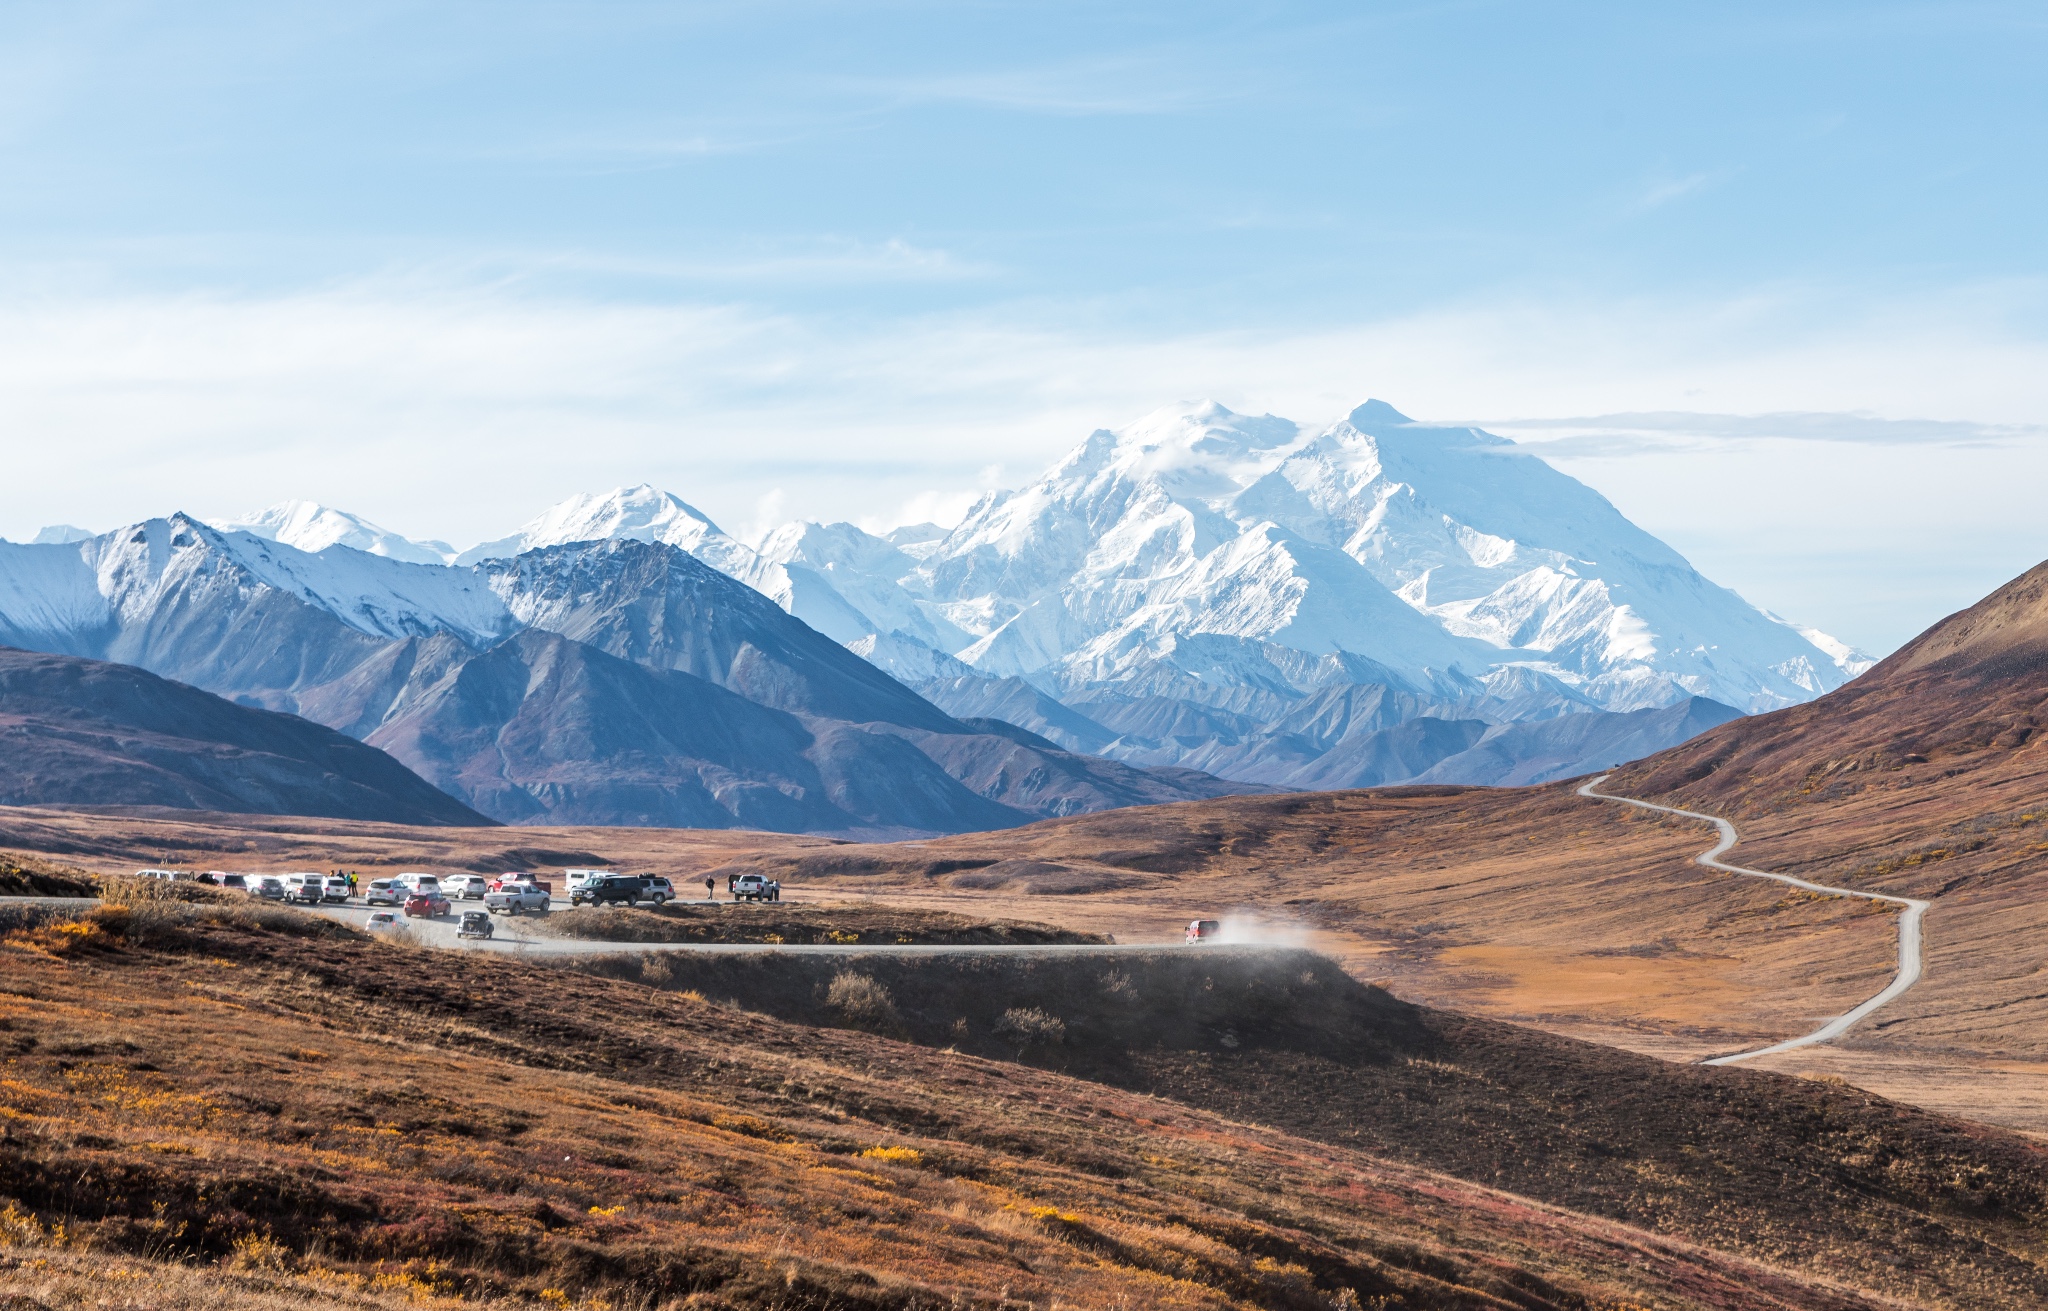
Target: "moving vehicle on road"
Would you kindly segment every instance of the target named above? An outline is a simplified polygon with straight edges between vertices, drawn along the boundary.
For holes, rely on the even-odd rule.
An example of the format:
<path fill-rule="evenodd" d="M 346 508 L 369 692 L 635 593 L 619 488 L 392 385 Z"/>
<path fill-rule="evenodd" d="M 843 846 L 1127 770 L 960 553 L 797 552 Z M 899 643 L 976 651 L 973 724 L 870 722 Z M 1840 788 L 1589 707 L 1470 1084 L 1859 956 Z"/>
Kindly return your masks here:
<path fill-rule="evenodd" d="M 377 879 L 371 881 L 364 897 L 365 903 L 370 906 L 401 906 L 409 893 L 407 889 L 392 879 Z"/>
<path fill-rule="evenodd" d="M 482 900 L 490 889 L 489 881 L 478 875 L 455 875 L 441 882 L 442 892 L 452 900 Z"/>
<path fill-rule="evenodd" d="M 510 884 L 485 894 L 484 903 L 488 913 L 515 916 L 525 914 L 545 914 L 550 910 L 551 899 L 548 893 L 531 884 Z"/>
<path fill-rule="evenodd" d="M 770 902 L 780 902 L 780 882 L 758 874 L 747 874 L 739 877 L 732 886 L 732 896 L 735 901 Z"/>
<path fill-rule="evenodd" d="M 587 880 L 572 889 L 570 898 L 572 906 L 591 905 L 620 905 L 631 906 L 647 894 L 646 880 L 640 878 L 610 874 L 604 876 Z"/>
<path fill-rule="evenodd" d="M 407 916 L 439 917 L 450 913 L 451 907 L 449 902 L 436 890 L 416 891 L 407 897 L 402 908 Z"/>
<path fill-rule="evenodd" d="M 458 938 L 490 939 L 494 933 L 494 926 L 488 913 L 474 910 L 467 910 L 462 913 L 458 926 Z"/>
<path fill-rule="evenodd" d="M 1194 945 L 1212 939 L 1220 935 L 1222 927 L 1220 921 L 1209 919 L 1197 919 L 1189 923 L 1186 929 L 1185 944 Z"/>

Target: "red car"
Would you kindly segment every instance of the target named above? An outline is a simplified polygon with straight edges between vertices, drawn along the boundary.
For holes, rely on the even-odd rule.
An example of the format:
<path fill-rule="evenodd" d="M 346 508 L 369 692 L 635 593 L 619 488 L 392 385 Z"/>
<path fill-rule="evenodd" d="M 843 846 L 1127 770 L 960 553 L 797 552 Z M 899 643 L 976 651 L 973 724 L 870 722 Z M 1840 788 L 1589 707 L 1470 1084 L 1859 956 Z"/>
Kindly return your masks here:
<path fill-rule="evenodd" d="M 552 893 L 552 882 L 540 880 L 530 873 L 512 872 L 497 877 L 490 885 L 490 891 L 505 891 L 509 885 L 522 885 L 535 887 L 545 893 Z"/>
<path fill-rule="evenodd" d="M 434 917 L 449 914 L 451 907 L 447 899 L 437 892 L 415 892 L 403 902 L 404 913 L 409 916 L 421 916 Z"/>

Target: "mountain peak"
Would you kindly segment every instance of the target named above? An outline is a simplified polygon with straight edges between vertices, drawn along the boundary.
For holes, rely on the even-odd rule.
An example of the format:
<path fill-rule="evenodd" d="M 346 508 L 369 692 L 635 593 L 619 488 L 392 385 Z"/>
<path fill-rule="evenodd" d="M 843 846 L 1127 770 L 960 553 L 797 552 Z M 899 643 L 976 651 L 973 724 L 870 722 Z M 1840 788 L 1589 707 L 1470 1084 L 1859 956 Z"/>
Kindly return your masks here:
<path fill-rule="evenodd" d="M 409 563 L 446 564 L 455 552 L 444 543 L 415 541 L 384 528 L 360 516 L 309 500 L 293 499 L 280 502 L 235 520 L 208 521 L 212 528 L 225 532 L 244 532 L 314 554 L 336 544 Z"/>
<path fill-rule="evenodd" d="M 1347 417 L 1352 426 L 1363 432 L 1370 431 L 1373 427 L 1402 426 L 1413 424 L 1413 420 L 1383 400 L 1369 399 L 1351 411 Z"/>
<path fill-rule="evenodd" d="M 454 563 L 469 564 L 479 560 L 515 556 L 529 550 L 575 542 L 628 538 L 645 542 L 661 542 L 694 552 L 709 543 L 738 552 L 747 551 L 701 511 L 675 495 L 645 482 L 601 492 L 579 493 L 553 505 L 508 537 L 480 544 L 457 557 Z"/>

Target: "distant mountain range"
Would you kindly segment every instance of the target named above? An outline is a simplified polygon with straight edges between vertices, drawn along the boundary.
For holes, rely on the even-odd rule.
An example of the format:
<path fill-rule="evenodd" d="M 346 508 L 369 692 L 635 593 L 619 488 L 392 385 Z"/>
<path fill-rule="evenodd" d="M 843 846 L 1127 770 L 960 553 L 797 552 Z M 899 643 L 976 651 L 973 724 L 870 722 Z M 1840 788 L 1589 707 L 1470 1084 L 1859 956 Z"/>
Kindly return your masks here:
<path fill-rule="evenodd" d="M 513 822 L 672 825 L 894 835 L 1000 827 L 1082 810 L 1219 795 L 1246 789 L 1187 769 L 1149 769 L 1066 751 L 1009 724 L 962 722 L 750 589 L 670 545 L 624 539 L 566 544 L 468 566 L 411 563 L 337 544 L 315 553 L 175 515 L 80 541 L 0 546 L 0 644 L 133 665 L 254 707 L 300 715 L 382 749 L 437 787 L 491 818 Z"/>
<path fill-rule="evenodd" d="M 1825 635 L 1783 622 L 1713 584 L 1593 491 L 1503 439 L 1472 429 L 1420 426 L 1377 400 L 1323 429 L 1204 404 L 1162 410 L 1119 431 L 1098 430 L 1028 488 L 987 495 L 951 530 L 923 524 L 876 536 L 850 524 L 794 523 L 743 543 L 677 496 L 645 486 L 569 498 L 509 535 L 465 550 L 408 539 L 346 512 L 299 501 L 212 526 L 179 515 L 97 536 L 51 528 L 36 545 L 0 547 L 0 642 L 130 662 L 248 702 L 303 714 L 378 744 L 485 813 L 513 820 L 764 825 L 818 831 L 963 828 L 1249 787 L 1334 788 L 1409 782 L 1534 782 L 1607 767 L 1665 748 L 1739 714 L 1798 703 L 1845 683 L 1870 661 Z M 873 766 L 901 795 L 863 792 Z"/>
<path fill-rule="evenodd" d="M 248 708 L 126 665 L 0 647 L 0 805 L 151 806 L 262 814 L 293 814 L 431 825 L 482 825 L 490 822 L 371 746 L 295 716 Z"/>

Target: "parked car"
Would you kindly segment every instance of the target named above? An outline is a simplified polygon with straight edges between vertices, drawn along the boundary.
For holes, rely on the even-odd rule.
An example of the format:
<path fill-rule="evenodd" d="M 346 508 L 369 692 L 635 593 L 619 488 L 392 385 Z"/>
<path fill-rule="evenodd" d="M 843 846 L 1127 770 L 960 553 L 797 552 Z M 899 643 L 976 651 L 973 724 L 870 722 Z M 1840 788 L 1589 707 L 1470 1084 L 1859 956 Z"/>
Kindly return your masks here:
<path fill-rule="evenodd" d="M 253 896 L 267 900 L 285 900 L 287 893 L 286 886 L 282 877 L 274 876 L 255 876 L 247 891 Z"/>
<path fill-rule="evenodd" d="M 734 900 L 779 902 L 780 892 L 780 881 L 768 879 L 758 874 L 747 874 L 739 877 L 733 884 L 732 896 Z"/>
<path fill-rule="evenodd" d="M 298 872 L 285 875 L 283 879 L 285 890 L 285 900 L 309 904 L 320 904 L 325 898 L 325 876 L 315 873 Z"/>
<path fill-rule="evenodd" d="M 322 885 L 323 902 L 346 903 L 352 898 L 353 890 L 346 876 L 329 875 L 324 878 Z"/>
<path fill-rule="evenodd" d="M 135 873 L 134 877 L 169 881 L 174 881 L 187 876 L 178 871 L 158 868 L 139 869 Z"/>
<path fill-rule="evenodd" d="M 1218 936 L 1222 928 L 1220 921 L 1209 919 L 1197 919 L 1188 924 L 1185 935 L 1185 942 L 1190 945 L 1197 944 Z"/>
<path fill-rule="evenodd" d="M 441 881 L 442 892 L 452 900 L 481 900 L 490 889 L 489 881 L 478 875 L 457 875 Z"/>
<path fill-rule="evenodd" d="M 642 875 L 642 879 L 646 885 L 645 899 L 658 906 L 676 898 L 676 893 L 670 880 L 664 877 Z"/>
<path fill-rule="evenodd" d="M 440 886 L 438 876 L 416 872 L 406 872 L 396 876 L 394 882 L 409 891 L 419 891 L 432 890 L 439 894 Z"/>
<path fill-rule="evenodd" d="M 512 916 L 524 914 L 545 914 L 550 910 L 551 899 L 548 893 L 531 884 L 509 884 L 487 893 L 484 899 L 486 910 L 491 913 Z"/>
<path fill-rule="evenodd" d="M 552 893 L 552 881 L 540 879 L 531 873 L 521 872 L 507 872 L 492 880 L 489 890 L 495 891 L 514 886 L 531 886 L 548 893 Z"/>
<path fill-rule="evenodd" d="M 490 939 L 494 933 L 494 926 L 488 914 L 482 911 L 469 910 L 462 913 L 458 927 L 458 937 L 464 938 Z"/>
<path fill-rule="evenodd" d="M 606 878 L 619 877 L 616 871 L 607 869 L 567 869 L 563 871 L 566 890 L 572 894 L 579 888 L 593 881 Z"/>
<path fill-rule="evenodd" d="M 570 897 L 572 906 L 590 905 L 633 905 L 646 894 L 647 884 L 642 878 L 608 874 L 602 877 L 587 880 L 572 890 Z"/>
<path fill-rule="evenodd" d="M 225 889 L 247 891 L 249 886 L 248 880 L 244 875 L 235 873 L 217 873 L 218 885 Z"/>
<path fill-rule="evenodd" d="M 437 891 L 413 891 L 404 901 L 402 908 L 407 916 L 437 917 L 450 913 L 451 907 L 449 902 Z"/>
<path fill-rule="evenodd" d="M 365 923 L 366 931 L 377 932 L 403 931 L 404 924 L 398 913 L 387 910 L 372 912 Z"/>
<path fill-rule="evenodd" d="M 376 879 L 371 881 L 364 895 L 365 903 L 370 906 L 401 906 L 409 891 L 392 879 Z"/>

